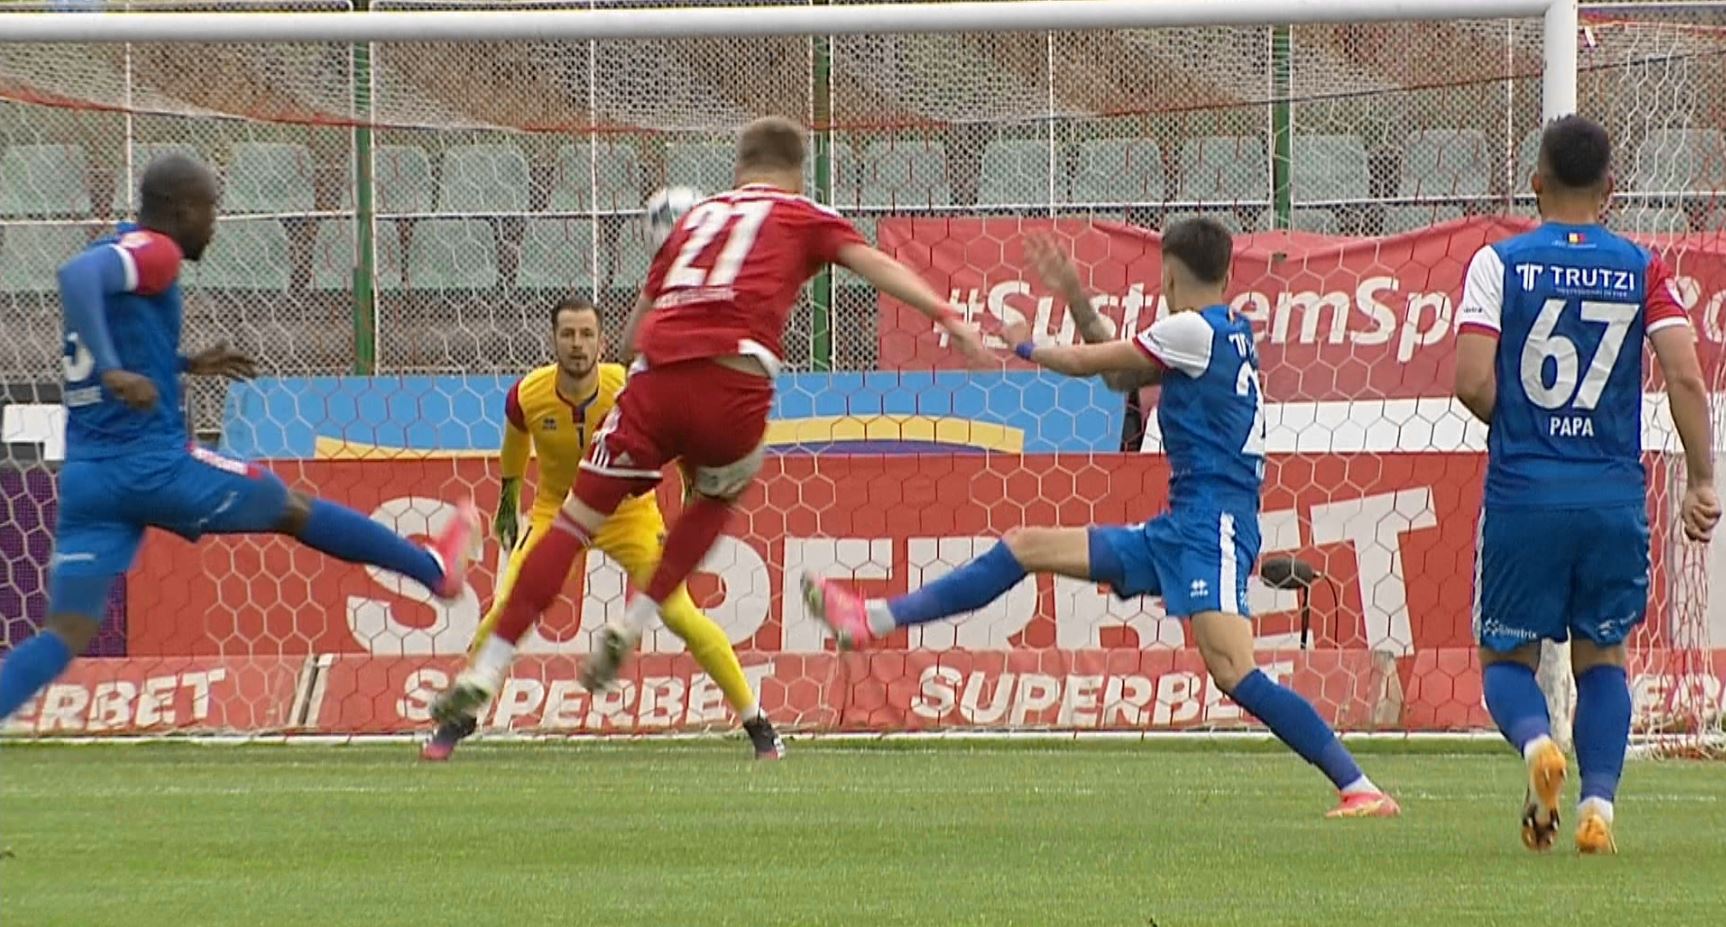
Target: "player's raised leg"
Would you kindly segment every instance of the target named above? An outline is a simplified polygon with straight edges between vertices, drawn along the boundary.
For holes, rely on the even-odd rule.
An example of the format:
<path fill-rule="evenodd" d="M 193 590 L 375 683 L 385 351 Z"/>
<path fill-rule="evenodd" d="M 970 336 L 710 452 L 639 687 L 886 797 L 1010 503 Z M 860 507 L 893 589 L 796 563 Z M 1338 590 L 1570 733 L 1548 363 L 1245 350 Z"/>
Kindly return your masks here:
<path fill-rule="evenodd" d="M 785 753 L 784 743 L 763 711 L 724 629 L 699 609 L 684 585 L 678 585 L 661 604 L 661 614 L 667 628 L 685 642 L 692 657 L 720 689 L 749 737 L 756 759 L 781 759 Z M 624 569 L 637 589 L 648 588 L 659 565 L 664 524 L 656 510 L 638 512 L 620 510 L 597 532 L 596 547 L 614 559 Z M 686 480 L 693 486 L 693 477 L 686 474 Z"/>
<path fill-rule="evenodd" d="M 71 461 L 60 472 L 60 505 L 55 533 L 56 546 L 48 578 L 49 598 L 46 623 L 39 633 L 15 647 L 0 664 L 0 722 L 15 712 L 29 699 L 59 676 L 94 638 L 105 615 L 107 599 L 116 579 L 131 566 L 145 527 L 125 517 L 121 507 L 125 489 L 108 462 Z"/>
<path fill-rule="evenodd" d="M 596 646 L 582 666 L 582 683 L 592 690 L 609 685 L 645 629 L 705 557 L 727 525 L 737 498 L 750 486 L 762 463 L 762 444 L 773 396 L 772 381 L 749 360 L 737 364 L 701 361 L 644 372 L 641 402 L 620 403 L 620 427 L 595 445 L 600 449 L 585 461 L 573 495 L 597 513 L 619 493 L 628 491 L 629 481 L 643 479 L 645 474 L 617 466 L 619 460 L 665 460 L 667 453 L 650 433 L 677 434 L 677 453 L 688 467 L 692 481 L 688 503 L 670 526 L 657 564 L 638 596 L 628 604 L 622 624 L 608 624 L 596 637 Z M 708 398 L 700 410 L 692 410 L 679 398 L 703 390 Z"/>

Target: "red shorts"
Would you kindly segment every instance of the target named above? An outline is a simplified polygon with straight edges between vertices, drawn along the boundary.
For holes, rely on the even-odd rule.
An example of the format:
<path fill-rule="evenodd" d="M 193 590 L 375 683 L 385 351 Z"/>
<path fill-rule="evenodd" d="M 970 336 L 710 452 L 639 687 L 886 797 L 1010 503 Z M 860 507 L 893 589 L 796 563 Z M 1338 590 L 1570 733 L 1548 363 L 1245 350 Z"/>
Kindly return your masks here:
<path fill-rule="evenodd" d="M 680 458 L 695 475 L 699 489 L 703 470 L 724 481 L 720 470 L 758 459 L 774 394 L 772 380 L 702 359 L 649 368 L 631 375 L 603 426 L 593 437 L 572 492 L 580 501 L 599 512 L 609 514 L 626 498 L 652 491 L 659 483 L 664 465 Z M 753 471 L 741 475 L 746 484 Z"/>

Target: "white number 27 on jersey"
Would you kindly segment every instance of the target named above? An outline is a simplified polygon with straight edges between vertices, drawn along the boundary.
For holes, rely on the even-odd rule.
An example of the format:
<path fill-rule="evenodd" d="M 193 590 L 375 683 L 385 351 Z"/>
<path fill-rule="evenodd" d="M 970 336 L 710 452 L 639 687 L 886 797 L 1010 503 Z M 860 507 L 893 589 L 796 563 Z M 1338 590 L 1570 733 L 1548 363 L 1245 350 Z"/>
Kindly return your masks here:
<path fill-rule="evenodd" d="M 1240 396 L 1251 396 L 1254 404 L 1254 417 L 1241 451 L 1246 456 L 1264 457 L 1265 453 L 1265 409 L 1258 371 L 1251 364 L 1243 360 L 1237 376 L 1236 394 Z"/>
<path fill-rule="evenodd" d="M 1525 393 L 1533 403 L 1544 409 L 1557 410 L 1573 402 L 1577 409 L 1590 410 L 1596 407 L 1619 357 L 1627 334 L 1640 308 L 1633 304 L 1581 300 L 1580 314 L 1583 321 L 1606 324 L 1597 349 L 1579 383 L 1579 358 L 1577 344 L 1555 331 L 1567 304 L 1565 299 L 1550 299 L 1545 302 L 1524 343 L 1520 360 L 1520 377 Z M 1550 358 L 1556 370 L 1552 385 L 1545 384 L 1545 367 Z"/>
<path fill-rule="evenodd" d="M 695 207 L 683 221 L 689 226 L 689 233 L 663 280 L 663 286 L 669 288 L 730 286 L 736 279 L 745 259 L 751 250 L 762 226 L 775 204 L 772 200 L 755 200 L 735 203 L 709 199 Z M 729 230 L 722 247 L 709 270 L 697 267 L 693 264 L 729 224 Z"/>

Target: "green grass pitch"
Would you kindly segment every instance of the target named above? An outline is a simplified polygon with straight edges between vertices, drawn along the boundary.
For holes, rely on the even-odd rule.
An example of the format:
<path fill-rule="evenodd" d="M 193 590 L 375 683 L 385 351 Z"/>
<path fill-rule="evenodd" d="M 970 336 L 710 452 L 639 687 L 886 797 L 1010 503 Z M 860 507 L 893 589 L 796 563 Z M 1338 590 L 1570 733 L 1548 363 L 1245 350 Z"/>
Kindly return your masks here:
<path fill-rule="evenodd" d="M 420 765 L 411 746 L 0 745 L 0 924 L 153 927 L 197 925 L 737 925 L 1394 925 L 1695 925 L 1717 921 L 1726 903 L 1726 774 L 1718 763 L 1632 763 L 1619 807 L 1618 858 L 1578 858 L 1566 838 L 1553 855 L 1529 855 L 1516 837 L 1521 766 L 1506 751 L 1368 752 L 1363 765 L 1404 800 L 1401 820 L 1323 821 L 1332 796 L 1317 773 L 1278 751 L 1218 744 L 1192 749 L 1157 742 L 799 741 L 781 764 L 750 763 L 740 741 L 472 745 L 446 766 Z"/>

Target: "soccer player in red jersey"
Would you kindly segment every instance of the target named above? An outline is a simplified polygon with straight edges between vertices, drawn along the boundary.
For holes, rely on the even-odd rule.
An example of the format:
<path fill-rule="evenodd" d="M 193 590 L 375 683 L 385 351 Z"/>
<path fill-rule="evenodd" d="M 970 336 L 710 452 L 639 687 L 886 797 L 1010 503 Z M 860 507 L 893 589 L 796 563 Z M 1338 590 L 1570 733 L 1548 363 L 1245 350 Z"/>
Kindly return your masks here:
<path fill-rule="evenodd" d="M 802 129 L 787 119 L 769 116 L 747 125 L 738 142 L 735 189 L 704 200 L 684 216 L 658 251 L 624 334 L 624 351 L 636 355 L 633 371 L 611 415 L 593 439 L 568 499 L 546 538 L 523 560 L 511 602 L 501 615 L 494 635 L 432 708 L 435 714 L 475 710 L 497 691 L 515 654 L 515 642 L 557 596 L 575 558 L 623 500 L 655 490 L 664 467 L 680 459 L 690 479 L 691 499 L 666 536 L 663 557 L 646 588 L 629 604 L 623 621 L 603 627 L 580 675 L 589 691 L 609 685 L 664 601 L 697 566 L 724 529 L 734 504 L 758 472 L 786 322 L 803 284 L 824 264 L 843 264 L 880 290 L 920 311 L 943 327 L 956 347 L 972 360 L 988 361 L 979 333 L 912 271 L 868 244 L 841 215 L 802 196 L 805 149 Z"/>

